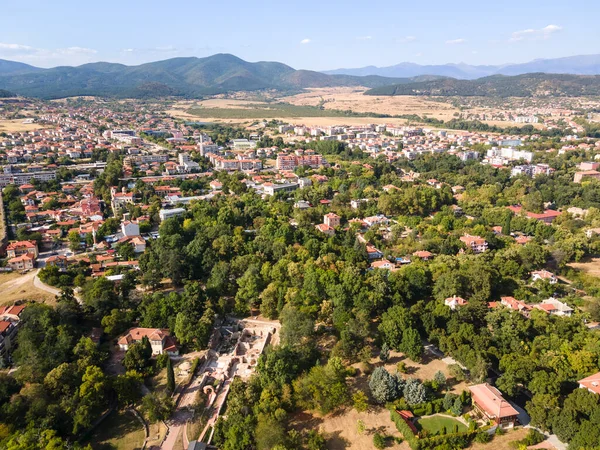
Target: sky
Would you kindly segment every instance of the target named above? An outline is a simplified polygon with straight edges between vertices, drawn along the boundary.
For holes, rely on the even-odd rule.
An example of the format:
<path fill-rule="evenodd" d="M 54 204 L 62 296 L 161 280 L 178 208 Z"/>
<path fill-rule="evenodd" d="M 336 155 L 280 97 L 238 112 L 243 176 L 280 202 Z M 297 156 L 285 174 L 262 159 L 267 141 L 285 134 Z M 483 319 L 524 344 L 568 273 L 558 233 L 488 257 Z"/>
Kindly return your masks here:
<path fill-rule="evenodd" d="M 472 64 L 499 64 L 527 62 L 536 59 L 600 53 L 600 28 L 596 25 L 600 12 L 600 2 L 593 0 L 498 0 L 429 0 L 425 2 L 398 0 L 369 1 L 307 0 L 300 2 L 292 0 L 230 0 L 212 1 L 102 0 L 38 0 L 18 1 L 0 0 L 0 59 L 19 61 L 41 67 L 81 64 L 98 61 L 116 62 L 130 65 L 182 56 L 204 57 L 217 53 L 230 53 L 249 61 L 279 61 L 298 69 L 322 70 L 361 67 L 369 65 L 386 66 L 408 61 L 423 64 L 467 63 Z"/>

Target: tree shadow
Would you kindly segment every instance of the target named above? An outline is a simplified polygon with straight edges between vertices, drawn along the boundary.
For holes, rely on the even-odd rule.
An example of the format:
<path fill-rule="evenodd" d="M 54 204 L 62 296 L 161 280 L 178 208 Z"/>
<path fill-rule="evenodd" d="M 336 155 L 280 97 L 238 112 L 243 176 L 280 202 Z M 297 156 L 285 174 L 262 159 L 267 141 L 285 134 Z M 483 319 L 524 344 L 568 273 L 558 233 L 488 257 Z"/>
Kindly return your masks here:
<path fill-rule="evenodd" d="M 341 431 L 335 431 L 326 435 L 327 441 L 327 448 L 330 450 L 345 450 L 350 443 L 347 439 L 341 436 Z"/>
<path fill-rule="evenodd" d="M 382 425 L 383 426 L 369 428 L 364 431 L 368 434 L 372 434 L 379 433 L 383 435 L 385 435 L 387 432 L 387 427 Z"/>

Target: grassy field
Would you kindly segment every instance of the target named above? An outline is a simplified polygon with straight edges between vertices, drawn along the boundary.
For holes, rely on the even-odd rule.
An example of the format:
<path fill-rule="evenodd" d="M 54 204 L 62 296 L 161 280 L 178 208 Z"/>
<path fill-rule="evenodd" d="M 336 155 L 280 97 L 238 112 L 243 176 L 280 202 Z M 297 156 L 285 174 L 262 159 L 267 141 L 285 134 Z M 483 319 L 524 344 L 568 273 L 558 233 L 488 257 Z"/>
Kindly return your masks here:
<path fill-rule="evenodd" d="M 113 412 L 109 417 L 104 420 L 92 434 L 88 441 L 94 450 L 126 450 L 141 449 L 144 443 L 145 435 L 142 425 L 132 413 L 126 412 Z"/>
<path fill-rule="evenodd" d="M 23 124 L 24 119 L 0 119 L 0 132 L 18 132 L 31 131 L 41 129 L 49 127 L 35 123 L 31 124 Z"/>
<path fill-rule="evenodd" d="M 569 267 L 579 270 L 583 272 L 588 275 L 596 277 L 600 277 L 600 258 L 596 258 L 592 257 L 593 258 L 586 258 L 579 262 L 573 262 L 568 264 Z"/>
<path fill-rule="evenodd" d="M 287 103 L 246 103 L 244 107 L 232 108 L 227 107 L 223 108 L 209 108 L 205 107 L 193 108 L 187 111 L 189 114 L 204 118 L 229 119 L 261 119 L 284 118 L 315 117 L 351 117 L 364 115 L 368 117 L 369 113 L 350 114 L 337 110 L 322 109 L 316 106 L 300 105 L 295 105 Z"/>
<path fill-rule="evenodd" d="M 0 273 L 0 291 L 2 294 L 0 297 L 0 305 L 11 304 L 18 300 L 31 300 L 53 304 L 55 301 L 55 296 L 47 292 L 34 287 L 33 282 L 35 274 L 35 269 L 22 276 L 19 272 L 4 273 Z"/>
<path fill-rule="evenodd" d="M 463 423 L 452 417 L 441 415 L 436 415 L 417 420 L 416 426 L 420 430 L 426 431 L 431 436 L 440 433 L 445 429 L 447 434 L 453 432 L 455 426 L 458 426 L 458 431 L 461 432 L 467 431 L 467 427 Z"/>

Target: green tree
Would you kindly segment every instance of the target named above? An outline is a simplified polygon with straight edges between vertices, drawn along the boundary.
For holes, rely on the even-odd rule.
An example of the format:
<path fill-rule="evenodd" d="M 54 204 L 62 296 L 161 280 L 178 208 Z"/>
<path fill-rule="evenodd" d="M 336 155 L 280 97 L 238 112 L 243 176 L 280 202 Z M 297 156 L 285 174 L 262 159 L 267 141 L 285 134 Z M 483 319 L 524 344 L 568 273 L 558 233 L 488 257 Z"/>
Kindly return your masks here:
<path fill-rule="evenodd" d="M 175 378 L 173 366 L 170 356 L 167 360 L 166 370 L 167 372 L 167 389 L 169 393 L 173 393 L 175 390 Z"/>
<path fill-rule="evenodd" d="M 413 328 L 406 328 L 403 333 L 401 347 L 401 351 L 407 355 L 412 361 L 419 362 L 421 358 L 424 348 L 422 343 L 421 338 L 417 330 Z"/>

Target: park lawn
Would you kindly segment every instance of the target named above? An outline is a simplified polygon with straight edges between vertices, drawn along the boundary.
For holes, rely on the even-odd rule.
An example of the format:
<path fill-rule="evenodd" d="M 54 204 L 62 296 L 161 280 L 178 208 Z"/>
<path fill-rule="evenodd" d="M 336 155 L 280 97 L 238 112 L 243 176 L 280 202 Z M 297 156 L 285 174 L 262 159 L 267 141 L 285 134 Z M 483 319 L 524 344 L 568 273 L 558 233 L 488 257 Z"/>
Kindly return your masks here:
<path fill-rule="evenodd" d="M 132 413 L 125 411 L 115 411 L 108 416 L 94 431 L 89 438 L 88 442 L 94 450 L 126 450 L 141 449 L 144 443 L 145 437 L 145 432 L 141 424 L 138 420 Z"/>
<path fill-rule="evenodd" d="M 436 415 L 421 419 L 418 419 L 416 425 L 419 430 L 425 431 L 431 436 L 441 432 L 445 426 L 447 433 L 453 432 L 455 426 L 458 425 L 458 431 L 463 432 L 467 431 L 467 427 L 459 421 L 449 416 Z"/>

